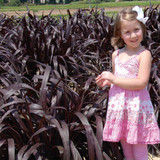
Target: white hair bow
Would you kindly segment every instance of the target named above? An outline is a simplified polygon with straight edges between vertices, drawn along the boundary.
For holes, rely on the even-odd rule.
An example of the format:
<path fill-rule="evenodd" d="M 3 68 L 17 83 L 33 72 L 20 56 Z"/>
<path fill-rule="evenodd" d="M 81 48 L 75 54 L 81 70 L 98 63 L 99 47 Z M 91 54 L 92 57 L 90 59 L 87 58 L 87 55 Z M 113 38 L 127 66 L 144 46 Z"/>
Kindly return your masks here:
<path fill-rule="evenodd" d="M 138 7 L 140 6 L 135 6 L 132 10 L 132 11 L 136 11 L 138 15 L 137 16 L 137 20 L 141 21 L 144 25 L 145 24 L 149 17 L 145 17 L 144 19 L 144 14 L 142 8 Z"/>

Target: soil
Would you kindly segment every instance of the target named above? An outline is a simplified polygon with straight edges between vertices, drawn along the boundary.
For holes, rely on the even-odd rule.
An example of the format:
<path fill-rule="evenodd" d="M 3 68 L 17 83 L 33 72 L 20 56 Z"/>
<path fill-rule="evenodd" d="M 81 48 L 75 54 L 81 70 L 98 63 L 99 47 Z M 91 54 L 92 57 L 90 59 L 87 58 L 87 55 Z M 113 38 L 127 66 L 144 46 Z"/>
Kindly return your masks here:
<path fill-rule="evenodd" d="M 26 12 L 28 11 L 8 11 L 6 12 L 0 12 L 0 14 L 2 13 L 9 16 L 22 16 L 28 13 Z M 51 15 L 66 15 L 67 13 L 67 9 L 54 9 Z M 31 11 L 29 12 L 33 15 L 41 16 L 42 15 L 47 15 L 52 11 L 50 10 L 43 10 L 36 12 Z M 113 7 L 115 8 L 110 7 L 110 8 L 107 7 L 103 9 L 106 11 L 111 11 L 109 12 L 114 11 L 119 11 L 123 8 L 121 7 Z M 72 14 L 76 12 L 78 10 L 76 9 L 69 9 L 70 13 Z"/>
<path fill-rule="evenodd" d="M 149 160 L 160 160 L 160 156 L 157 157 L 152 155 L 149 153 L 149 158 L 150 156 Z"/>

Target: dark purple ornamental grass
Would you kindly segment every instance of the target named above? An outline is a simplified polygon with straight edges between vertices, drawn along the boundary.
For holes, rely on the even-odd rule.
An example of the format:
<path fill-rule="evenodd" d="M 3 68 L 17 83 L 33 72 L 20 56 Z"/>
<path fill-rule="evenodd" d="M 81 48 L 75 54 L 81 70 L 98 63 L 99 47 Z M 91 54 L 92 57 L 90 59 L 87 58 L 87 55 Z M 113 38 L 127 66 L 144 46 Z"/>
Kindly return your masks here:
<path fill-rule="evenodd" d="M 68 18 L 62 17 L 52 17 L 51 13 L 47 16 L 43 16 L 39 19 L 36 15 L 32 16 L 29 12 L 22 17 L 9 17 L 6 15 L 0 15 L 0 159 L 3 160 L 95 160 L 123 160 L 123 153 L 119 143 L 102 142 L 102 134 L 106 113 L 108 93 L 109 87 L 101 89 L 95 84 L 95 77 L 104 70 L 111 70 L 111 55 L 114 50 L 110 43 L 113 31 L 114 19 L 107 16 L 103 9 L 99 10 L 78 10 L 73 16 L 68 9 Z M 145 9 L 145 15 L 150 17 L 147 23 L 147 35 L 145 44 L 152 53 L 153 58 L 152 63 L 152 69 L 149 84 L 149 90 L 157 119 L 160 127 L 160 11 L 158 7 L 151 6 Z M 160 148 L 160 145 L 150 145 L 149 150 L 156 154 Z"/>

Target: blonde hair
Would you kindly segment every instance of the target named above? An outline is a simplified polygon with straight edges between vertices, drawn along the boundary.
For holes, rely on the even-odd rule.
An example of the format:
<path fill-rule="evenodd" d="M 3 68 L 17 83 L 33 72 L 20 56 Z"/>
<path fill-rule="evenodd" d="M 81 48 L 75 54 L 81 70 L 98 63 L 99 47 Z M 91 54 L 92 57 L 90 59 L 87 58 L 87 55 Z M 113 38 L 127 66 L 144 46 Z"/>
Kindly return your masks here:
<path fill-rule="evenodd" d="M 117 47 L 119 48 L 124 47 L 125 43 L 123 40 L 122 38 L 121 40 L 121 29 L 120 27 L 121 21 L 126 20 L 130 21 L 135 20 L 136 20 L 137 14 L 137 12 L 136 11 L 132 11 L 132 8 L 126 8 L 119 12 L 115 20 L 113 35 L 112 40 L 111 38 L 111 43 L 113 47 Z M 141 22 L 139 20 L 139 22 L 141 25 L 143 32 L 143 40 L 145 37 L 146 29 L 145 25 Z"/>

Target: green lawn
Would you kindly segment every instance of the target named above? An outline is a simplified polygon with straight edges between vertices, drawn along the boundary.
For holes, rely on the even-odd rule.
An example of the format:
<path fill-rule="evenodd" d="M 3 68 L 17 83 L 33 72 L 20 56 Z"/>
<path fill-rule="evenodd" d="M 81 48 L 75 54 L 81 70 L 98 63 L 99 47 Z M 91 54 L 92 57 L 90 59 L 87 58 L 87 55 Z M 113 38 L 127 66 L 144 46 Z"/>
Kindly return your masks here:
<path fill-rule="evenodd" d="M 85 8 L 89 8 L 89 4 L 84 4 L 76 2 L 77 3 L 73 3 L 65 5 L 42 5 L 28 6 L 29 10 L 39 11 L 42 10 L 50 10 L 54 8 L 57 9 L 74 9 Z M 133 6 L 137 5 L 142 6 L 149 6 L 150 4 L 150 2 L 148 1 L 133 1 L 129 2 L 116 2 L 118 3 L 113 2 L 103 3 L 95 4 L 91 4 L 91 8 L 93 8 L 97 6 L 98 8 L 109 7 L 120 7 Z M 26 6 L 22 6 L 18 7 L 18 6 L 13 7 L 9 6 L 1 6 L 0 9 L 1 12 L 10 11 L 27 11 Z M 160 1 L 152 1 L 151 4 L 156 5 L 160 5 Z"/>

